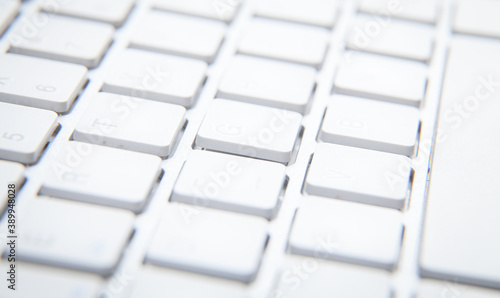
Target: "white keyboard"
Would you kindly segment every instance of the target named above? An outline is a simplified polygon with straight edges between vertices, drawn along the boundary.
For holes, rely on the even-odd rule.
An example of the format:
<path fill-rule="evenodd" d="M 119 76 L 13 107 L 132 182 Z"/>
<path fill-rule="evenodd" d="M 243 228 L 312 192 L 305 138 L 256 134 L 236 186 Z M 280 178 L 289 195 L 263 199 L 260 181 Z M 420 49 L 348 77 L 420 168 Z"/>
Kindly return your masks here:
<path fill-rule="evenodd" d="M 366 298 L 489 298 L 500 297 L 500 0 L 184 0 L 29 0 L 0 0 L 0 265 L 0 297 L 111 298 L 199 297 L 256 298 Z"/>

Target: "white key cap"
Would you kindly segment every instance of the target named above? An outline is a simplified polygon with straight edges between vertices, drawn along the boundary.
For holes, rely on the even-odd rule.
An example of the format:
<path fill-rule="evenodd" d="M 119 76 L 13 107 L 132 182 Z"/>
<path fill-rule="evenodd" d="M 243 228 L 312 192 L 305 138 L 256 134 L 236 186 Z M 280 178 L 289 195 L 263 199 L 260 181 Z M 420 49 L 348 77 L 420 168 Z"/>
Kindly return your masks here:
<path fill-rule="evenodd" d="M 25 168 L 24 166 L 18 163 L 8 161 L 0 160 L 0 185 L 4 185 L 3 186 L 5 190 L 0 194 L 0 213 L 3 213 L 8 203 L 9 198 L 9 194 L 15 195 L 17 198 L 17 195 L 22 183 L 24 182 L 24 176 L 23 176 Z M 7 187 L 11 184 L 15 184 L 14 188 Z M 12 190 L 13 192 L 9 191 Z"/>
<path fill-rule="evenodd" d="M 412 155 L 416 144 L 419 125 L 419 111 L 417 108 L 360 98 L 338 95 L 334 95 L 328 107 L 320 132 L 320 139 L 326 142 L 334 143 L 342 145 L 351 146 L 405 155 Z"/>
<path fill-rule="evenodd" d="M 104 279 L 98 275 L 40 265 L 23 262 L 15 262 L 17 272 L 20 277 L 14 291 L 8 288 L 7 285 L 0 287 L 0 297 L 23 298 L 29 297 L 74 298 L 98 297 L 100 289 L 104 284 Z M 1 268 L 9 268 L 10 263 L 0 263 Z M 58 285 L 56 286 L 47 286 L 49 285 Z"/>
<path fill-rule="evenodd" d="M 298 113 L 231 101 L 220 99 L 213 102 L 202 123 L 196 138 L 196 145 L 208 149 L 286 163 L 291 160 L 298 134 L 300 130 L 302 117 Z"/>
<path fill-rule="evenodd" d="M 278 19 L 295 22 L 326 27 L 332 27 L 336 19 L 337 11 L 337 1 L 321 0 L 258 0 L 256 7 L 256 15 L 265 17 Z"/>
<path fill-rule="evenodd" d="M 403 207 L 407 194 L 411 169 L 409 159 L 404 156 L 389 153 L 324 143 L 319 143 L 317 147 L 312 160 L 305 183 L 305 191 L 310 194 L 380 206 L 399 209 Z"/>
<path fill-rule="evenodd" d="M 423 279 L 420 283 L 417 294 L 416 298 L 438 298 L 442 297 L 479 298 L 496 298 L 500 297 L 500 291 L 498 290 L 477 287 L 460 284 L 453 280 L 449 280 L 443 281 Z"/>
<path fill-rule="evenodd" d="M 175 105 L 108 93 L 98 93 L 89 106 L 75 129 L 73 136 L 74 140 L 123 149 L 137 151 L 165 157 L 169 155 L 180 131 L 185 122 L 185 108 Z"/>
<path fill-rule="evenodd" d="M 0 103 L 0 158 L 27 164 L 33 163 L 37 161 L 45 145 L 57 126 L 57 114 L 53 112 L 39 109 L 21 106 L 5 103 Z"/>
<path fill-rule="evenodd" d="M 24 215 L 23 225 L 19 225 L 19 246 L 17 250 L 17 255 L 20 260 L 79 270 L 88 271 L 106 276 L 111 273 L 121 256 L 122 252 L 132 233 L 134 214 L 128 211 L 109 208 L 51 198 L 36 198 L 23 210 L 18 211 Z"/>
<path fill-rule="evenodd" d="M 290 255 L 286 257 L 286 262 L 283 268 L 276 287 L 272 292 L 272 297 L 295 298 L 313 297 L 318 298 L 330 298 L 334 297 L 351 298 L 369 297 L 372 298 L 391 298 L 391 293 L 390 276 L 388 272 L 382 270 L 354 265 L 340 263 L 314 258 Z"/>
<path fill-rule="evenodd" d="M 86 75 L 88 70 L 83 66 L 13 54 L 7 53 L 0 56 L 0 92 L 0 101 L 17 104 L 52 110 L 56 112 L 64 112 L 68 111 L 76 97 L 87 80 Z"/>
<path fill-rule="evenodd" d="M 46 172 L 40 193 L 44 195 L 128 209 L 137 212 L 141 210 L 144 205 L 152 187 L 160 172 L 160 158 L 156 156 L 73 141 L 66 144 L 58 153 L 55 159 L 49 166 Z"/>
<path fill-rule="evenodd" d="M 457 38 L 451 45 L 441 99 L 440 113 L 438 127 L 441 136 L 435 145 L 427 204 L 420 263 L 422 276 L 445 279 L 500 289 L 500 216 L 500 185 L 499 181 L 500 173 L 500 125 L 498 114 L 500 108 L 500 41 L 480 38 Z"/>
<path fill-rule="evenodd" d="M 219 97 L 291 110 L 302 113 L 306 112 L 315 87 L 316 71 L 314 68 L 290 63 L 270 60 L 245 56 L 236 56 L 226 70 L 220 82 L 218 95 Z"/>
<path fill-rule="evenodd" d="M 389 22 L 380 22 L 378 16 L 358 15 L 352 26 L 346 46 L 350 49 L 358 50 L 404 58 L 412 59 L 425 62 L 430 60 L 433 49 L 434 27 L 430 25 L 400 20 L 392 20 Z"/>
<path fill-rule="evenodd" d="M 51 15 L 41 13 L 33 18 L 46 19 L 45 25 L 36 27 L 32 36 L 24 34 L 26 23 L 19 25 L 9 37 L 11 44 L 11 52 L 44 58 L 85 65 L 90 68 L 97 67 L 100 61 L 111 42 L 114 34 L 114 28 L 112 25 L 91 21 L 61 16 Z"/>
<path fill-rule="evenodd" d="M 90 19 L 92 20 L 106 22 L 111 24 L 117 27 L 123 24 L 134 4 L 135 0 L 72 0 L 60 1 L 44 0 L 42 3 L 42 9 L 47 12 Z"/>
<path fill-rule="evenodd" d="M 319 68 L 323 61 L 327 48 L 329 31 L 325 29 L 311 26 L 259 18 L 255 18 L 249 24 L 238 47 L 240 53 L 277 59 L 304 64 Z"/>
<path fill-rule="evenodd" d="M 322 198 L 308 197 L 298 209 L 292 228 L 289 241 L 290 252 L 298 254 L 378 267 L 391 270 L 398 261 L 403 231 L 402 214 L 398 211 L 384 208 Z"/>
<path fill-rule="evenodd" d="M 154 0 L 153 4 L 155 8 L 167 10 L 184 14 L 187 14 L 220 20 L 227 22 L 232 21 L 236 14 L 241 4 L 241 0 L 185 0 L 181 1 L 175 0 Z"/>
<path fill-rule="evenodd" d="M 472 1 L 468 0 L 460 0 L 458 4 L 453 26 L 455 32 L 479 35 L 500 38 L 500 18 L 498 17 L 500 13 L 500 2 L 493 0 L 476 0 Z"/>
<path fill-rule="evenodd" d="M 396 1 L 390 0 L 362 0 L 359 5 L 359 10 L 368 13 L 381 15 L 381 17 L 385 19 L 389 16 L 391 18 L 400 18 L 417 21 L 431 23 L 435 23 L 438 15 L 438 3 L 441 1 L 431 0 L 400 0 Z"/>
<path fill-rule="evenodd" d="M 187 107 L 191 106 L 194 102 L 197 96 L 199 90 L 203 84 L 206 77 L 207 63 L 192 59 L 160 54 L 131 49 L 126 50 L 114 60 L 104 80 L 103 91 L 135 97 L 139 97 L 144 98 L 181 105 Z"/>
<path fill-rule="evenodd" d="M 207 151 L 195 150 L 188 158 L 177 181 L 170 200 L 186 203 L 260 216 L 270 219 L 276 214 L 279 203 L 279 197 L 285 181 L 285 167 L 281 164 Z"/>
<path fill-rule="evenodd" d="M 142 21 L 138 23 L 138 26 L 131 38 L 131 45 L 132 47 L 163 52 L 170 54 L 176 54 L 199 59 L 209 62 L 213 61 L 225 36 L 226 26 L 224 22 L 200 18 L 159 11 L 152 11 L 143 17 Z"/>
<path fill-rule="evenodd" d="M 346 52 L 345 59 L 341 65 L 335 79 L 335 92 L 342 93 L 348 95 L 371 98 L 391 102 L 415 106 L 419 106 L 424 97 L 426 88 L 427 74 L 427 69 L 425 64 L 418 62 L 357 52 Z"/>
<path fill-rule="evenodd" d="M 6 29 L 10 24 L 11 22 L 15 17 L 17 15 L 20 3 L 18 0 L 0 0 L 0 36 Z"/>
<path fill-rule="evenodd" d="M 157 265 L 163 266 L 236 280 L 244 282 L 251 282 L 257 273 L 268 236 L 267 231 L 267 221 L 262 218 L 210 209 L 196 209 L 198 213 L 189 213 L 193 206 L 171 203 L 157 231 L 146 257 L 147 261 Z"/>

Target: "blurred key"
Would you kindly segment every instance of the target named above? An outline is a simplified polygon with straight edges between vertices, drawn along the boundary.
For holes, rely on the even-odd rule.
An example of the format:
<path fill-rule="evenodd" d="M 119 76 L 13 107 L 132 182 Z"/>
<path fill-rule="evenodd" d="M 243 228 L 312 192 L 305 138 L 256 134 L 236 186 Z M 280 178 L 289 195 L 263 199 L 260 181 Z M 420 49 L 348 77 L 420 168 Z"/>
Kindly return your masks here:
<path fill-rule="evenodd" d="M 76 97 L 79 93 L 86 82 L 87 69 L 83 66 L 13 54 L 7 53 L 0 56 L 0 92 L 0 102 L 5 102 L 52 110 L 56 112 L 64 112 L 68 111 Z"/>
<path fill-rule="evenodd" d="M 302 117 L 298 113 L 221 99 L 217 99 L 212 104 L 204 118 L 196 138 L 196 145 L 208 149 L 285 163 L 291 160 L 298 135 L 300 130 Z"/>
<path fill-rule="evenodd" d="M 337 1 L 321 0 L 258 0 L 256 7 L 256 15 L 269 18 L 272 18 L 301 23 L 331 28 L 336 20 L 337 10 Z"/>
<path fill-rule="evenodd" d="M 419 126 L 419 111 L 417 108 L 354 97 L 338 95 L 334 95 L 327 109 L 320 133 L 320 139 L 326 142 L 334 143 L 342 145 L 351 146 L 412 156 L 417 141 L 417 137 Z"/>
<path fill-rule="evenodd" d="M 235 57 L 225 71 L 220 83 L 219 88 L 218 97 L 226 98 L 251 103 L 264 105 L 272 107 L 286 109 L 302 113 L 306 112 L 315 88 L 316 70 L 311 67 L 284 62 L 239 55 Z"/>
<path fill-rule="evenodd" d="M 160 173 L 160 165 L 161 159 L 157 156 L 73 141 L 66 144 L 58 153 L 52 163 L 47 167 L 40 193 L 44 195 L 127 209 L 138 212 L 142 209 L 150 192 Z"/>
<path fill-rule="evenodd" d="M 270 219 L 276 214 L 279 203 L 279 197 L 285 181 L 285 167 L 281 164 L 207 151 L 195 150 L 189 157 L 183 167 L 172 193 L 171 200 L 191 204 L 260 216 Z"/>
<path fill-rule="evenodd" d="M 19 283 L 14 291 L 8 288 L 7 285 L 0 287 L 0 296 L 14 298 L 40 297 L 61 298 L 83 298 L 98 297 L 99 291 L 103 287 L 105 280 L 98 275 L 47 266 L 38 265 L 25 262 L 16 262 L 16 271 L 21 273 L 22 278 L 19 278 Z M 5 263 L 0 263 L 1 268 L 7 268 L 11 264 Z"/>
<path fill-rule="evenodd" d="M 408 190 L 411 170 L 410 161 L 407 157 L 390 153 L 324 143 L 319 143 L 316 148 L 305 182 L 305 192 L 314 195 L 398 209 L 403 208 Z"/>
<path fill-rule="evenodd" d="M 93 272 L 104 276 L 109 275 L 117 264 L 126 245 L 132 233 L 134 214 L 128 211 L 56 199 L 39 197 L 34 200 L 18 213 L 23 214 L 23 224 L 19 226 L 19 246 L 16 253 L 19 259 L 25 261 L 78 270 Z"/>
<path fill-rule="evenodd" d="M 498 17 L 500 14 L 500 2 L 495 0 L 462 0 L 458 2 L 457 7 L 456 14 L 454 19 L 453 28 L 455 32 L 462 33 L 500 38 L 500 18 Z"/>
<path fill-rule="evenodd" d="M 144 16 L 131 38 L 131 45 L 132 47 L 180 55 L 203 60 L 209 63 L 213 61 L 225 36 L 226 26 L 223 22 L 214 20 L 202 19 L 197 17 L 185 16 L 173 13 L 158 11 L 152 11 Z"/>
<path fill-rule="evenodd" d="M 122 54 L 117 56 L 111 64 L 105 77 L 102 91 L 136 97 L 144 98 L 181 105 L 189 108 L 194 102 L 206 78 L 207 64 L 204 62 L 192 59 L 143 51 L 132 49 L 127 49 Z"/>
<path fill-rule="evenodd" d="M 430 25 L 400 20 L 392 20 L 388 23 L 378 24 L 376 16 L 358 15 L 352 25 L 347 43 L 347 47 L 351 49 L 364 51 L 426 62 L 430 60 L 433 49 L 434 27 Z"/>
<path fill-rule="evenodd" d="M 5 190 L 0 196 L 0 213 L 3 213 L 8 203 L 9 198 L 9 194 L 11 194 L 11 197 L 15 196 L 17 197 L 20 188 L 25 179 L 23 175 L 25 168 L 22 164 L 17 163 L 3 160 L 0 160 L 0 185 L 4 186 Z M 8 186 L 14 183 L 14 189 Z M 15 192 L 11 192 L 11 190 Z"/>
<path fill-rule="evenodd" d="M 181 1 L 175 0 L 154 0 L 152 5 L 156 8 L 167 10 L 179 13 L 186 14 L 220 20 L 227 22 L 231 22 L 237 13 L 242 1 L 240 0 L 185 0 Z"/>
<path fill-rule="evenodd" d="M 29 164 L 33 163 L 37 161 L 45 145 L 57 126 L 57 114 L 51 111 L 4 103 L 0 103 L 0 158 L 22 163 Z"/>
<path fill-rule="evenodd" d="M 113 39 L 114 29 L 112 25 L 86 20 L 48 14 L 42 12 L 38 15 L 33 17 L 45 21 L 45 25 L 37 27 L 34 29 L 34 34 L 29 36 L 24 33 L 26 24 L 19 25 L 10 37 L 12 45 L 10 51 L 15 53 L 79 64 L 92 68 L 98 66 L 101 60 Z"/>
<path fill-rule="evenodd" d="M 272 20 L 254 18 L 248 26 L 239 45 L 238 50 L 240 53 L 271 58 L 304 64 L 319 68 L 323 61 L 326 51 L 328 43 L 329 31 L 325 29 L 311 26 Z"/>
<path fill-rule="evenodd" d="M 348 52 L 345 53 L 345 58 L 339 69 L 335 79 L 335 91 L 342 94 L 370 98 L 385 101 L 415 106 L 419 106 L 425 95 L 427 79 L 427 69 L 425 64 L 418 62 L 357 52 Z"/>
<path fill-rule="evenodd" d="M 157 155 L 164 158 L 169 155 L 180 131 L 185 122 L 185 108 L 175 105 L 108 93 L 98 93 L 92 101 L 75 129 L 73 137 L 76 141 L 89 142 L 95 144 L 136 151 Z"/>
<path fill-rule="evenodd" d="M 0 0 L 0 36 L 6 29 L 10 24 L 17 14 L 20 5 L 20 1 L 16 0 Z"/>
<path fill-rule="evenodd" d="M 267 221 L 262 218 L 210 209 L 199 209 L 197 214 L 188 213 L 191 206 L 174 203 L 171 203 L 157 230 L 152 243 L 146 256 L 146 260 L 152 264 L 236 280 L 248 283 L 254 279 L 260 266 L 261 259 L 267 240 Z"/>
<path fill-rule="evenodd" d="M 338 201 L 330 199 L 308 197 L 298 209 L 292 228 L 289 240 L 289 246 L 292 253 L 300 254 L 318 258 L 319 257 L 346 262 L 377 267 L 390 270 L 395 267 L 398 260 L 403 232 L 402 215 L 399 211 L 364 205 L 356 203 Z"/>
<path fill-rule="evenodd" d="M 354 265 L 335 262 L 314 258 L 291 255 L 287 256 L 276 286 L 270 297 L 297 298 L 311 297 L 320 298 L 330 298 L 334 297 L 351 298 L 369 297 L 372 298 L 392 298 L 391 291 L 390 276 L 388 272 L 382 270 Z"/>
<path fill-rule="evenodd" d="M 362 0 L 359 5 L 359 10 L 366 13 L 375 14 L 380 15 L 384 20 L 388 16 L 392 18 L 399 18 L 428 23 L 435 23 L 439 12 L 438 10 L 440 1 L 432 0 L 401 0 L 397 1 L 389 0 Z"/>
<path fill-rule="evenodd" d="M 44 0 L 42 3 L 42 9 L 47 12 L 64 15 L 85 18 L 97 21 L 108 22 L 116 27 L 121 26 L 127 17 L 134 4 L 135 0 L 74 0 L 58 1 Z"/>
<path fill-rule="evenodd" d="M 417 293 L 416 298 L 439 298 L 444 297 L 459 298 L 496 298 L 500 297 L 500 290 L 491 289 L 467 285 L 458 283 L 456 280 L 441 280 L 421 279 L 419 284 Z"/>

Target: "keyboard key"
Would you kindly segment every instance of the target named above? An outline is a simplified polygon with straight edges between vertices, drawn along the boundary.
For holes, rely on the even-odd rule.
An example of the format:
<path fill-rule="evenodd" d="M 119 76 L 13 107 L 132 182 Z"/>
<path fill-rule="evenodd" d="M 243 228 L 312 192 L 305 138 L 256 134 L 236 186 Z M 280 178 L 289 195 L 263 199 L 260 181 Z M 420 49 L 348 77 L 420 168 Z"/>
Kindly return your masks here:
<path fill-rule="evenodd" d="M 500 2 L 493 0 L 477 0 L 473 1 L 465 0 L 458 1 L 457 9 L 453 25 L 454 32 L 485 36 L 497 38 L 500 38 L 500 20 L 498 16 L 500 13 Z"/>
<path fill-rule="evenodd" d="M 223 75 L 219 88 L 218 96 L 221 97 L 251 103 L 259 104 L 282 109 L 287 109 L 301 113 L 305 113 L 307 109 L 315 87 L 316 74 L 316 70 L 312 67 L 283 62 L 245 56 L 236 56 Z"/>
<path fill-rule="evenodd" d="M 159 11 L 151 11 L 138 23 L 138 27 L 132 36 L 131 43 L 132 47 L 180 55 L 203 60 L 210 63 L 214 60 L 225 35 L 226 27 L 225 23 L 219 21 L 200 18 Z"/>
<path fill-rule="evenodd" d="M 36 198 L 23 210 L 18 210 L 23 216 L 23 224 L 19 226 L 19 240 L 22 244 L 16 252 L 20 260 L 72 269 L 92 272 L 105 276 L 110 274 L 121 257 L 122 252 L 132 233 L 134 214 L 127 211 L 49 198 Z"/>
<path fill-rule="evenodd" d="M 205 81 L 207 68 L 207 63 L 192 59 L 160 54 L 131 49 L 126 50 L 114 60 L 104 80 L 104 85 L 102 91 L 136 97 L 144 98 L 181 105 L 189 108 L 194 102 L 200 89 Z"/>
<path fill-rule="evenodd" d="M 336 19 L 337 11 L 337 1 L 321 0 L 258 0 L 256 7 L 256 15 L 264 17 L 278 19 L 295 22 L 326 27 L 332 27 Z"/>
<path fill-rule="evenodd" d="M 0 158 L 12 161 L 28 164 L 35 163 L 38 159 L 49 138 L 53 133 L 58 124 L 57 119 L 57 114 L 53 112 L 34 108 L 27 107 L 4 103 L 0 103 Z"/>
<path fill-rule="evenodd" d="M 121 26 L 127 17 L 134 4 L 135 0 L 80 0 L 58 1 L 54 3 L 54 1 L 46 0 L 42 4 L 42 9 L 47 12 L 64 15 L 84 18 L 109 23 L 117 27 Z"/>
<path fill-rule="evenodd" d="M 435 23 L 438 15 L 438 3 L 441 1 L 431 0 L 418 0 L 420 1 L 408 0 L 393 1 L 391 0 L 362 0 L 359 5 L 359 10 L 362 12 L 381 15 L 384 20 L 388 16 L 396 18 L 400 18 L 422 22 L 431 23 Z"/>
<path fill-rule="evenodd" d="M 260 216 L 270 219 L 275 216 L 279 205 L 279 199 L 285 180 L 285 167 L 281 164 L 207 151 L 195 150 L 189 157 L 183 167 L 172 194 L 171 200 L 191 204 Z"/>
<path fill-rule="evenodd" d="M 160 173 L 160 165 L 161 159 L 156 156 L 73 141 L 67 143 L 58 153 L 54 161 L 48 166 L 40 192 L 44 195 L 128 209 L 138 213 L 144 205 L 153 185 L 156 181 Z"/>
<path fill-rule="evenodd" d="M 456 298 L 460 297 L 463 298 L 498 298 L 500 294 L 500 291 L 491 289 L 477 287 L 460 284 L 453 280 L 449 280 L 443 281 L 423 279 L 420 284 L 418 288 L 418 293 L 416 298 L 430 298 L 449 297 Z"/>
<path fill-rule="evenodd" d="M 244 284 L 236 281 L 230 281 L 220 278 L 175 270 L 153 266 L 145 266 L 140 273 L 134 286 L 130 297 L 164 298 L 167 292 L 169 296 L 181 298 L 182 297 L 188 298 L 191 297 L 206 297 L 208 292 L 210 297 L 225 298 L 242 298 L 249 297 L 244 295 L 248 287 Z"/>
<path fill-rule="evenodd" d="M 226 100 L 218 99 L 213 102 L 202 123 L 196 138 L 196 145 L 208 149 L 285 163 L 290 162 L 293 154 L 297 138 L 300 131 L 302 118 L 300 114 L 293 112 Z"/>
<path fill-rule="evenodd" d="M 500 41 L 469 37 L 453 39 L 446 67 L 437 127 L 441 135 L 434 149 L 422 242 L 420 263 L 422 276 L 455 281 L 500 289 L 500 243 L 498 235 L 500 235 L 500 186 L 499 182 L 500 172 L 500 131 L 498 112 L 500 108 L 500 55 Z"/>
<path fill-rule="evenodd" d="M 0 195 L 0 213 L 3 213 L 8 203 L 10 191 L 7 189 L 11 189 L 16 192 L 14 193 L 16 196 L 21 186 L 25 179 L 23 175 L 24 173 L 25 167 L 18 163 L 2 160 L 0 160 L 0 185 L 3 185 L 4 191 Z M 13 188 L 8 188 L 9 184 L 13 184 L 16 186 Z"/>
<path fill-rule="evenodd" d="M 241 4 L 242 0 L 186 0 L 182 1 L 174 0 L 154 0 L 152 5 L 156 8 L 162 9 L 184 14 L 188 14 L 198 16 L 229 22 L 233 20 Z"/>
<path fill-rule="evenodd" d="M 190 214 L 185 212 L 189 206 L 175 203 L 171 203 L 158 229 L 145 259 L 152 264 L 226 278 L 250 283 L 256 276 L 267 240 L 267 221 L 261 218 L 210 209 L 199 210 L 198 214 Z"/>
<path fill-rule="evenodd" d="M 83 66 L 13 54 L 7 53 L 0 56 L 0 63 L 2 66 L 0 69 L 0 101 L 10 103 L 24 105 L 39 108 L 52 110 L 56 112 L 64 112 L 68 111 L 79 92 L 87 81 L 86 75 L 88 70 Z"/>
<path fill-rule="evenodd" d="M 0 287 L 0 297 L 20 298 L 33 297 L 70 298 L 98 297 L 100 289 L 104 284 L 104 279 L 98 275 L 40 265 L 32 264 L 24 262 L 15 262 L 16 269 L 23 278 L 19 278 L 19 284 L 15 286 L 15 291 L 8 288 L 8 282 L 4 283 L 5 286 Z M 10 263 L 0 263 L 1 268 L 9 268 Z"/>
<path fill-rule="evenodd" d="M 160 156 L 167 157 L 171 152 L 179 133 L 185 122 L 185 108 L 175 105 L 107 93 L 98 93 L 89 106 L 75 129 L 73 136 L 74 140 L 123 149 L 137 151 Z"/>
<path fill-rule="evenodd" d="M 326 52 L 328 41 L 329 31 L 323 28 L 266 19 L 255 18 L 250 23 L 239 45 L 238 49 L 240 53 L 271 58 L 304 64 L 319 68 L 323 61 Z"/>
<path fill-rule="evenodd" d="M 402 215 L 399 211 L 348 202 L 344 202 L 328 199 L 310 197 L 305 199 L 299 208 L 295 217 L 289 240 L 289 248 L 292 253 L 346 262 L 377 267 L 390 270 L 395 267 L 398 260 L 403 232 Z"/>
<path fill-rule="evenodd" d="M 97 22 L 61 16 L 42 14 L 33 17 L 41 20 L 45 19 L 47 24 L 36 28 L 35 32 L 31 37 L 24 34 L 24 26 L 19 26 L 10 37 L 11 45 L 10 51 L 14 53 L 27 55 L 79 64 L 92 68 L 98 66 L 101 59 L 111 43 L 114 32 L 113 26 Z"/>
<path fill-rule="evenodd" d="M 419 126 L 419 111 L 417 108 L 360 98 L 338 95 L 334 95 L 327 109 L 320 133 L 320 139 L 323 141 L 342 145 L 351 146 L 411 156 L 413 154 L 416 143 Z"/>
<path fill-rule="evenodd" d="M 421 61 L 426 62 L 430 60 L 433 49 L 434 27 L 430 25 L 400 20 L 392 20 L 387 23 L 379 23 L 376 16 L 368 16 L 358 15 L 355 20 L 350 31 L 347 46 L 350 49 L 358 50 Z"/>
<path fill-rule="evenodd" d="M 351 298 L 369 297 L 374 298 L 391 298 L 391 292 L 390 277 L 388 272 L 382 270 L 329 261 L 307 257 L 292 256 L 287 256 L 277 285 L 270 297 L 297 298 L 311 297 L 320 298 L 330 298 L 334 297 Z"/>
<path fill-rule="evenodd" d="M 0 35 L 3 33 L 10 24 L 17 14 L 19 9 L 20 1 L 16 0 L 0 0 Z"/>
<path fill-rule="evenodd" d="M 324 143 L 319 143 L 316 148 L 307 176 L 305 184 L 305 192 L 310 194 L 392 208 L 398 209 L 403 208 L 408 191 L 411 168 L 410 161 L 407 157 L 390 153 Z"/>
<path fill-rule="evenodd" d="M 418 62 L 389 57 L 380 56 L 356 52 L 346 52 L 346 58 L 341 65 L 335 80 L 335 91 L 343 94 L 355 96 L 371 98 L 379 100 L 415 106 L 419 106 L 424 97 L 427 80 L 427 69 L 425 64 Z"/>

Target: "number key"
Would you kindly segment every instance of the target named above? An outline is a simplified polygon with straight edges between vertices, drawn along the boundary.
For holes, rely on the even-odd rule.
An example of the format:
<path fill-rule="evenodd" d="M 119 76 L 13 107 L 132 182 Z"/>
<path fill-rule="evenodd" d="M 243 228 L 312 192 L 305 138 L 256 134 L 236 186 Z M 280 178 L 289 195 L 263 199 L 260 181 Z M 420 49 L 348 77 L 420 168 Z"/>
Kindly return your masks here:
<path fill-rule="evenodd" d="M 39 109 L 21 106 L 0 102 L 0 159 L 4 159 L 27 164 L 33 163 L 37 161 L 45 145 L 57 126 L 57 114 L 53 112 Z"/>

